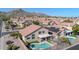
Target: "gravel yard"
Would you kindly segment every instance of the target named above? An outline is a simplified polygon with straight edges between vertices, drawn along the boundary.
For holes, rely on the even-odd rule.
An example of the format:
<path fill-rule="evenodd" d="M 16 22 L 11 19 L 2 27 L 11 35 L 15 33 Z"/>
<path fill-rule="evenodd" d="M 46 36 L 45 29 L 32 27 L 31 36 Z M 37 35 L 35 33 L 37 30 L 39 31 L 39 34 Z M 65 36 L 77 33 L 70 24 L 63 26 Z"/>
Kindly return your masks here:
<path fill-rule="evenodd" d="M 19 50 L 27 50 L 27 48 L 24 44 L 20 39 L 15 39 L 12 37 L 8 35 L 5 36 L 0 39 L 1 41 L 1 48 L 0 46 L 1 50 L 3 50 L 1 49 L 6 50 L 7 49 L 7 45 L 6 42 L 9 41 L 9 40 L 15 42 L 13 44 L 20 47 Z"/>

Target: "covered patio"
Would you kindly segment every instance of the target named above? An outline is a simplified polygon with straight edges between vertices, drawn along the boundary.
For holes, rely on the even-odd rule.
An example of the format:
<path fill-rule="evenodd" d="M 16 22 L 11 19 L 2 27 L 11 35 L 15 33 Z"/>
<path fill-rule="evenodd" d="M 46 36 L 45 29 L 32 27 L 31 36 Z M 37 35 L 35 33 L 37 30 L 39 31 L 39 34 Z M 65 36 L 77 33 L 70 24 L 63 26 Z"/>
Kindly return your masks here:
<path fill-rule="evenodd" d="M 40 41 L 45 41 L 46 39 L 46 41 L 51 39 L 51 41 L 53 36 L 49 34 L 42 34 L 37 37 L 40 39 L 42 40 Z"/>
<path fill-rule="evenodd" d="M 72 35 L 72 31 L 68 30 L 65 30 L 65 35 Z"/>

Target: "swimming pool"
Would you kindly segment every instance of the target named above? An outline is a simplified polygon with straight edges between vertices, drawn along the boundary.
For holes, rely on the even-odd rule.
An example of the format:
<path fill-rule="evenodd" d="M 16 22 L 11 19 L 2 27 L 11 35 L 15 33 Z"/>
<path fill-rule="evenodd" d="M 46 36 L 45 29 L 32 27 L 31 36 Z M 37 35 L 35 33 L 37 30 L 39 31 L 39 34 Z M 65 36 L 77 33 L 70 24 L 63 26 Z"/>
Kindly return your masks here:
<path fill-rule="evenodd" d="M 46 49 L 51 47 L 51 44 L 47 42 L 44 42 L 40 43 L 33 43 L 29 46 L 33 49 Z"/>

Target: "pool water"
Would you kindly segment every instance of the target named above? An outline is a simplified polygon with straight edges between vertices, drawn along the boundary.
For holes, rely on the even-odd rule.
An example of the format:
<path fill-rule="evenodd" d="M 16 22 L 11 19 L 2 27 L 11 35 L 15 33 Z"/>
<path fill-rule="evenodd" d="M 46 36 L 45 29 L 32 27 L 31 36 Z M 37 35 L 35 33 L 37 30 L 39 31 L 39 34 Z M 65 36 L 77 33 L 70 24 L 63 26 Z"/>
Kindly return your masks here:
<path fill-rule="evenodd" d="M 42 44 L 37 43 L 33 43 L 32 45 L 31 43 L 31 48 L 38 49 L 46 49 L 51 47 L 52 46 L 47 43 L 40 43 Z"/>

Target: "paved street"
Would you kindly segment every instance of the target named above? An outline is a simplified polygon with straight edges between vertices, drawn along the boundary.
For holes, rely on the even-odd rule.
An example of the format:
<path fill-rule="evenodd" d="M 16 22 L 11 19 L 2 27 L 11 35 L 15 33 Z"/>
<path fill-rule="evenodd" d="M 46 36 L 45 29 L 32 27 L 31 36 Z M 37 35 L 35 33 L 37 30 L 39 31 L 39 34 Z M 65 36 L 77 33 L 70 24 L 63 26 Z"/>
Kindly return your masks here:
<path fill-rule="evenodd" d="M 4 22 L 2 24 L 2 36 L 4 36 L 11 33 L 12 32 L 17 32 L 19 30 L 15 30 L 9 29 L 8 32 L 5 28 L 6 26 Z"/>
<path fill-rule="evenodd" d="M 5 30 L 5 26 L 4 22 L 0 21 L 0 50 L 6 49 L 4 48 L 5 44 L 4 45 L 5 40 L 4 40 L 6 35 L 12 32 L 6 32 Z"/>
<path fill-rule="evenodd" d="M 1 40 L 2 32 L 2 22 L 0 18 L 0 48 L 1 50 L 2 42 L 2 38 Z"/>
<path fill-rule="evenodd" d="M 9 34 L 11 32 L 6 32 L 5 25 L 5 24 L 6 23 L 2 22 L 2 34 L 1 35 L 3 36 Z"/>
<path fill-rule="evenodd" d="M 2 21 L 0 21 L 0 36 L 1 38 L 2 26 Z"/>
<path fill-rule="evenodd" d="M 68 50 L 79 50 L 79 44 L 74 46 L 73 46 L 67 49 Z"/>

